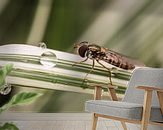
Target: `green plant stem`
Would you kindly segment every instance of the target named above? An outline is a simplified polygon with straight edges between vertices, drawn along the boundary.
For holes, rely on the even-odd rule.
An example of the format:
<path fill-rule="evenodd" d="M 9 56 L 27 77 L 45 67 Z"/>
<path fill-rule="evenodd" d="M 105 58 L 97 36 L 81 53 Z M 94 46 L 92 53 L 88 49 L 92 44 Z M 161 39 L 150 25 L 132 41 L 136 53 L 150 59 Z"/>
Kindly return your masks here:
<path fill-rule="evenodd" d="M 1 53 L 0 56 L 0 62 L 4 63 L 9 61 L 14 64 L 14 67 L 12 71 L 9 75 L 9 77 L 16 78 L 20 78 L 27 79 L 32 82 L 33 81 L 40 81 L 54 84 L 60 84 L 64 85 L 77 87 L 82 88 L 93 88 L 94 85 L 100 85 L 105 88 L 106 88 L 109 83 L 109 77 L 108 79 L 109 74 L 107 70 L 101 66 L 96 63 L 93 72 L 87 76 L 85 81 L 82 80 L 84 79 L 86 74 L 91 70 L 92 65 L 87 63 L 80 63 L 74 64 L 77 62 L 70 60 L 72 59 L 64 59 L 59 57 L 56 59 L 51 59 L 48 61 L 56 64 L 56 66 L 49 69 L 40 63 L 40 58 L 42 57 L 35 55 L 15 54 L 7 54 Z M 121 86 L 122 88 L 126 88 L 127 83 L 130 78 L 132 72 L 120 69 L 116 68 L 118 69 L 113 69 L 112 74 L 112 81 L 114 86 Z M 19 86 L 24 85 L 17 84 L 15 81 L 14 86 Z M 43 87 L 42 87 L 40 88 L 47 89 Z M 64 52 L 62 52 L 63 54 L 64 56 Z M 38 86 L 39 88 L 39 84 L 37 84 Z M 53 89 L 52 87 L 49 89 Z M 120 88 L 119 91 L 121 91 Z"/>

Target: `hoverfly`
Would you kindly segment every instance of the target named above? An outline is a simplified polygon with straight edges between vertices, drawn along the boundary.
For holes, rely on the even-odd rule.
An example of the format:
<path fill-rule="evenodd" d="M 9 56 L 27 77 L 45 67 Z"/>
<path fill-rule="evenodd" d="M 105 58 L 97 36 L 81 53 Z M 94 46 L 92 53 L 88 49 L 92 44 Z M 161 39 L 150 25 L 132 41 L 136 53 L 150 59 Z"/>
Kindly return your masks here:
<path fill-rule="evenodd" d="M 132 70 L 137 66 L 143 66 L 145 65 L 135 60 L 129 58 L 121 54 L 108 49 L 109 48 L 106 48 L 99 46 L 95 44 L 91 44 L 86 41 L 84 41 L 76 44 L 75 44 L 74 48 L 78 49 L 77 50 L 77 52 L 82 58 L 86 58 L 86 59 L 78 63 L 81 63 L 87 61 L 89 59 L 91 59 L 93 61 L 92 68 L 90 71 L 85 77 L 86 78 L 88 74 L 90 74 L 93 70 L 95 65 L 95 61 L 100 64 L 103 68 L 107 69 L 109 73 L 109 77 L 110 83 L 112 86 L 111 73 L 112 68 L 109 68 L 107 67 L 99 61 L 103 61 L 112 65 L 118 67 L 122 69 L 128 70 Z"/>

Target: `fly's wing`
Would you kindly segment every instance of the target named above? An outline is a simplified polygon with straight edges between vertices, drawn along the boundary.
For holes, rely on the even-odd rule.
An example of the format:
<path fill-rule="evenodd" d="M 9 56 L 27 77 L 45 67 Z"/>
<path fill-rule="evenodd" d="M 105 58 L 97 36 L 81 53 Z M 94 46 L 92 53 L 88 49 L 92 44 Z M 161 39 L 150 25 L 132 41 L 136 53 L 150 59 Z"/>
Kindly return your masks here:
<path fill-rule="evenodd" d="M 131 64 L 135 66 L 140 67 L 144 66 L 146 65 L 141 62 L 137 60 L 133 59 L 129 57 L 119 53 L 108 49 L 109 48 L 103 48 L 100 50 L 105 51 L 105 53 L 109 60 L 109 58 L 115 58 L 115 60 L 119 60 L 122 64 L 125 63 Z"/>

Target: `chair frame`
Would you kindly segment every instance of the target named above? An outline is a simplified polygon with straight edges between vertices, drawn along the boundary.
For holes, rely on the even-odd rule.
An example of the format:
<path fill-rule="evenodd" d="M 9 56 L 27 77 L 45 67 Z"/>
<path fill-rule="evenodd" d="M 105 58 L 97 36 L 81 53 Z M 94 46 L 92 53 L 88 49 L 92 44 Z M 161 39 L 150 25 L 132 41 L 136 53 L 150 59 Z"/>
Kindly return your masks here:
<path fill-rule="evenodd" d="M 144 102 L 143 106 L 142 119 L 140 120 L 131 120 L 123 118 L 110 116 L 106 115 L 99 114 L 95 113 L 93 113 L 92 130 L 96 130 L 96 129 L 98 118 L 99 117 L 107 118 L 120 121 L 124 130 L 127 130 L 127 127 L 125 123 L 141 124 L 141 130 L 147 130 L 148 124 L 157 125 L 163 126 L 163 123 L 156 122 L 152 122 L 148 119 L 150 119 L 151 105 L 152 99 L 152 95 L 153 91 L 156 91 L 157 93 L 158 98 L 160 106 L 161 112 L 163 115 L 163 102 L 160 101 L 163 101 L 163 89 L 162 89 L 158 87 L 139 86 L 138 85 L 137 89 L 140 89 L 145 91 L 144 96 Z M 101 100 L 101 98 L 102 88 L 99 86 L 95 86 L 95 89 L 94 100 Z M 109 93 L 110 91 L 111 99 L 114 101 L 118 101 L 118 99 L 115 92 L 115 88 L 111 86 L 109 86 L 108 89 Z"/>

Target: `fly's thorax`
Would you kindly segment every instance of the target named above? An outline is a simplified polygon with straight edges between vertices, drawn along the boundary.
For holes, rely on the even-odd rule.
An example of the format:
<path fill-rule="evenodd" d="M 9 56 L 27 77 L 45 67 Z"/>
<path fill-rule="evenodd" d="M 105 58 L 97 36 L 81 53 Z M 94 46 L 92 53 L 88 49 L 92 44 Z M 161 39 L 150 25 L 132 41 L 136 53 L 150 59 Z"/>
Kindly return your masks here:
<path fill-rule="evenodd" d="M 94 53 L 92 51 L 88 50 L 87 50 L 85 54 L 85 56 L 89 58 L 90 59 L 94 59 Z"/>

